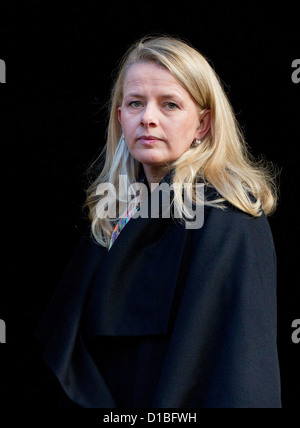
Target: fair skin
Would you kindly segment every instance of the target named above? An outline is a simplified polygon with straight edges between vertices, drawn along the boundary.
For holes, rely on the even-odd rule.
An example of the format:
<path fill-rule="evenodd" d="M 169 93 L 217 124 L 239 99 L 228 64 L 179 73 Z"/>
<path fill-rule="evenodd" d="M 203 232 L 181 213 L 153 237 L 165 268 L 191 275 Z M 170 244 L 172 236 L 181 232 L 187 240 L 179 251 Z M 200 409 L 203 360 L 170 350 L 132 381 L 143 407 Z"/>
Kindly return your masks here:
<path fill-rule="evenodd" d="M 191 96 L 167 69 L 153 62 L 132 64 L 128 70 L 123 84 L 123 99 L 122 104 L 118 109 L 118 118 L 130 153 L 136 160 L 142 163 L 149 186 L 153 183 L 152 191 L 165 175 L 167 171 L 164 164 L 178 159 L 182 154 L 188 150 L 195 139 L 202 140 L 210 128 L 210 112 L 206 111 L 202 116 L 197 104 Z"/>

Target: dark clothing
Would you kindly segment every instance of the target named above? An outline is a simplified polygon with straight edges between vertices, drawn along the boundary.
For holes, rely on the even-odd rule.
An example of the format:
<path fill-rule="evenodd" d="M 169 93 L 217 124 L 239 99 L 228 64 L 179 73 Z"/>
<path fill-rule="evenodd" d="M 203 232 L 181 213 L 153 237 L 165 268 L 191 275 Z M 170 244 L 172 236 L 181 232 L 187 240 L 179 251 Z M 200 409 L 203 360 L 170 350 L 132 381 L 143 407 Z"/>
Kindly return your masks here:
<path fill-rule="evenodd" d="M 127 224 L 110 251 L 96 244 L 90 236 L 85 236 L 78 244 L 39 327 L 37 337 L 45 347 L 44 358 L 58 379 L 68 398 L 81 407 L 100 408 L 281 408 L 279 368 L 276 341 L 276 256 L 271 232 L 265 215 L 255 219 L 228 204 L 226 211 L 213 207 L 205 207 L 204 226 L 199 229 L 187 229 L 171 218 L 133 218 Z M 170 174 L 161 181 L 170 182 Z"/>

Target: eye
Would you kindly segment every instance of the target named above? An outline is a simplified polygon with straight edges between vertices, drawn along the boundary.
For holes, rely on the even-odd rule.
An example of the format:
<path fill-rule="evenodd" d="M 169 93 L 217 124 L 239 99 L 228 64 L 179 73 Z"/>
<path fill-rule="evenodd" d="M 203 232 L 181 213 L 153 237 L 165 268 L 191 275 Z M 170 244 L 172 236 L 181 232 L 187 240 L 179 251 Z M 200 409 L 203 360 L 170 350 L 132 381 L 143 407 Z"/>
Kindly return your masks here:
<path fill-rule="evenodd" d="M 176 108 L 180 108 L 179 107 L 176 103 L 170 102 L 169 101 L 166 105 L 168 109 L 173 110 L 175 110 Z"/>
<path fill-rule="evenodd" d="M 135 108 L 137 108 L 141 106 L 141 102 L 139 101 L 133 101 L 129 103 L 129 106 Z"/>

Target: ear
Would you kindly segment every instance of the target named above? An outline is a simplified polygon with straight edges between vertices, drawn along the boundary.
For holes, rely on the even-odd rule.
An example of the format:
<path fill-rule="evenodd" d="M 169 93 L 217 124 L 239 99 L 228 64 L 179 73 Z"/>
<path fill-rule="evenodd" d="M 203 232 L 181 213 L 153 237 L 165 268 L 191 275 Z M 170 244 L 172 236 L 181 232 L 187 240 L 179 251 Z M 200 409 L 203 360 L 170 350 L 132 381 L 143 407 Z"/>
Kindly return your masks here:
<path fill-rule="evenodd" d="M 118 119 L 121 125 L 121 107 L 119 107 L 117 111 Z"/>
<path fill-rule="evenodd" d="M 195 138 L 202 140 L 209 131 L 211 127 L 211 114 L 210 110 L 208 110 L 203 114 L 205 115 L 200 114 L 200 124 L 196 131 L 196 136 Z"/>

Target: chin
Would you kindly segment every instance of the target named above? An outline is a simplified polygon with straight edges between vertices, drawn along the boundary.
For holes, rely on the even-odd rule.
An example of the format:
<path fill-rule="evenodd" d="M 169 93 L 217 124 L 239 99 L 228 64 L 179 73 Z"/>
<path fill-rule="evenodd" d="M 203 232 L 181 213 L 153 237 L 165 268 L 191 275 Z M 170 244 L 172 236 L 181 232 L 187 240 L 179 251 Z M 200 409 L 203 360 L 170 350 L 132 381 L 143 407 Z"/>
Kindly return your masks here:
<path fill-rule="evenodd" d="M 145 165 L 149 166 L 156 167 L 160 166 L 165 163 L 165 161 L 157 159 L 155 160 L 143 159 L 141 159 L 138 161 Z"/>
<path fill-rule="evenodd" d="M 165 162 L 165 160 L 158 156 L 148 155 L 141 155 L 139 152 L 139 155 L 135 156 L 134 154 L 133 156 L 136 160 L 144 164 L 146 164 L 150 166 L 155 166 Z"/>

